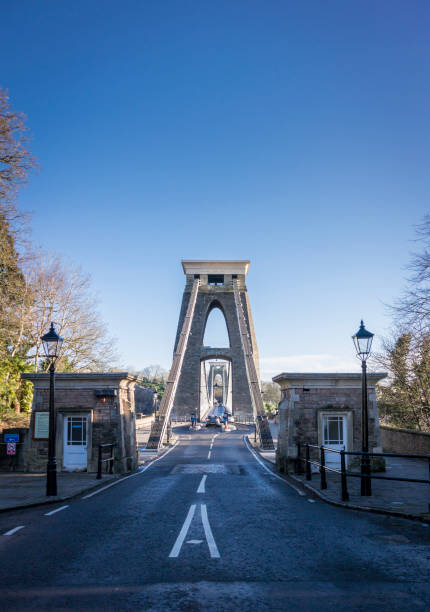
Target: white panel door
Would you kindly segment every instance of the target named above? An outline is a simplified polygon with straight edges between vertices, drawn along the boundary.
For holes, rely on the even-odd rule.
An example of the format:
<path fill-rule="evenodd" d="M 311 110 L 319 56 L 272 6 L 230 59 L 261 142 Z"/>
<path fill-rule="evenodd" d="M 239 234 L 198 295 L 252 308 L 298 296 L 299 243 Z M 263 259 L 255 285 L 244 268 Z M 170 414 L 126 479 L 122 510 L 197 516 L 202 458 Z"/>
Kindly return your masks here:
<path fill-rule="evenodd" d="M 69 471 L 87 468 L 87 456 L 88 416 L 76 416 L 65 416 L 64 421 L 64 439 L 63 462 L 63 468 Z"/>
<path fill-rule="evenodd" d="M 346 424 L 346 416 L 333 414 L 334 415 L 323 415 L 323 446 L 331 448 L 335 450 L 346 450 L 347 429 Z M 340 467 L 340 454 L 327 451 L 325 454 L 325 461 L 327 465 Z"/>

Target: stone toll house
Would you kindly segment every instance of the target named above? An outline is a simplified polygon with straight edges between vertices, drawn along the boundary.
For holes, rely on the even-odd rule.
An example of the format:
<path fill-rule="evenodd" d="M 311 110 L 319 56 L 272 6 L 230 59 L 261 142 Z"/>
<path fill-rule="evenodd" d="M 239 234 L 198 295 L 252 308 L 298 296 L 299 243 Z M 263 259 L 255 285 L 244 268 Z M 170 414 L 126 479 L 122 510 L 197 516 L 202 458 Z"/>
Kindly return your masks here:
<path fill-rule="evenodd" d="M 57 470 L 97 472 L 98 444 L 116 443 L 114 454 L 115 458 L 113 469 L 118 473 L 129 471 L 137 468 L 137 456 L 135 422 L 135 402 L 134 397 L 135 387 L 139 379 L 124 372 L 109 373 L 56 373 L 55 380 L 56 444 Z M 32 472 L 45 472 L 48 452 L 49 412 L 49 374 L 41 373 L 24 373 L 23 378 L 32 382 L 34 386 L 34 393 L 29 436 L 25 449 L 24 470 Z"/>
<path fill-rule="evenodd" d="M 331 447 L 336 450 L 361 451 L 361 433 L 362 377 L 361 373 L 282 373 L 271 379 L 281 386 L 281 400 L 279 404 L 279 430 L 277 456 L 277 464 L 279 469 L 286 472 L 292 470 L 297 456 L 297 442 Z M 376 397 L 376 384 L 388 375 L 385 373 L 369 373 L 367 377 L 368 389 L 368 414 L 369 452 L 382 452 Z M 339 464 L 340 458 L 336 453 L 326 452 L 326 463 Z M 348 464 L 352 465 L 353 459 L 349 457 Z"/>

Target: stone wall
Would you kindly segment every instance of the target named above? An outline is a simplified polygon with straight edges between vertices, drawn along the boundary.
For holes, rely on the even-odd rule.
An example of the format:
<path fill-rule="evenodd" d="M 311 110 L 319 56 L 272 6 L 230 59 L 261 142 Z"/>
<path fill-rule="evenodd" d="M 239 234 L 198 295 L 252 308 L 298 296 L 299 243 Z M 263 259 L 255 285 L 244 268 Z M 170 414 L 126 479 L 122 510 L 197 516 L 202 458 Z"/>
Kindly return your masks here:
<path fill-rule="evenodd" d="M 0 471 L 16 471 L 20 472 L 25 470 L 25 457 L 29 442 L 30 439 L 29 428 L 9 428 L 3 430 L 0 447 Z M 4 441 L 4 434 L 19 434 L 19 443 L 16 444 L 16 455 L 7 455 L 7 447 Z"/>
<path fill-rule="evenodd" d="M 430 433 L 421 432 L 412 430 L 398 429 L 392 428 L 385 426 L 380 426 L 381 431 L 382 447 L 384 452 L 389 452 L 405 454 L 430 454 Z"/>
<path fill-rule="evenodd" d="M 138 413 L 148 415 L 153 414 L 156 409 L 157 405 L 157 401 L 158 395 L 155 388 L 149 386 L 147 387 L 143 387 L 139 385 L 136 385 L 134 392 L 135 411 Z"/>

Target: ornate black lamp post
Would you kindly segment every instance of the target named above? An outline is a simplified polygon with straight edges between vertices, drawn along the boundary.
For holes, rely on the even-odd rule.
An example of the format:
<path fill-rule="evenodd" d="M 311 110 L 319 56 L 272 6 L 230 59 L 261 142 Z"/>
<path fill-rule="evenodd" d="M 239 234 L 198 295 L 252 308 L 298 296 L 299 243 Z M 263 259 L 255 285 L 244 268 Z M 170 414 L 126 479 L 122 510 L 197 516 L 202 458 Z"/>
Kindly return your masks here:
<path fill-rule="evenodd" d="M 362 319 L 361 321 L 360 328 L 352 338 L 357 352 L 357 357 L 362 361 L 362 453 L 369 453 L 368 436 L 368 405 L 367 378 L 366 361 L 370 354 L 374 334 L 366 330 Z M 361 495 L 367 496 L 371 496 L 371 480 L 368 476 L 361 479 Z M 362 455 L 361 460 L 361 474 L 370 476 L 370 460 L 368 455 Z"/>
<path fill-rule="evenodd" d="M 49 412 L 49 431 L 48 454 L 47 472 L 46 493 L 47 496 L 57 496 L 57 472 L 55 447 L 56 439 L 56 425 L 55 402 L 55 362 L 59 354 L 63 340 L 56 332 L 52 322 L 50 329 L 45 335 L 41 337 L 45 354 L 50 361 L 50 365 L 49 369 L 50 377 Z"/>

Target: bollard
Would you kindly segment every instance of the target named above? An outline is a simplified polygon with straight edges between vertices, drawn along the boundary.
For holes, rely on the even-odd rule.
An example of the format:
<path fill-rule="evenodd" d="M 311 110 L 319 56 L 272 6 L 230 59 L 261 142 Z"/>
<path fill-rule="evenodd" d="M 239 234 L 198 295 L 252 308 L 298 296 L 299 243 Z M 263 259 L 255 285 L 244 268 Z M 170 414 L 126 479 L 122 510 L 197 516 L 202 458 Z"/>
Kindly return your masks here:
<path fill-rule="evenodd" d="M 98 464 L 97 475 L 96 479 L 101 479 L 102 477 L 102 447 L 99 443 L 98 448 Z"/>
<path fill-rule="evenodd" d="M 347 479 L 345 461 L 345 451 L 341 449 L 340 453 L 341 457 L 341 481 L 342 497 L 342 501 L 349 501 L 349 496 L 347 488 Z"/>
<path fill-rule="evenodd" d="M 310 457 L 310 453 L 309 444 L 306 443 L 305 446 L 306 469 L 306 480 L 311 480 L 311 470 Z"/>
<path fill-rule="evenodd" d="M 322 445 L 320 448 L 320 463 L 321 489 L 327 489 L 326 471 L 325 468 L 325 453 L 324 448 Z"/>

